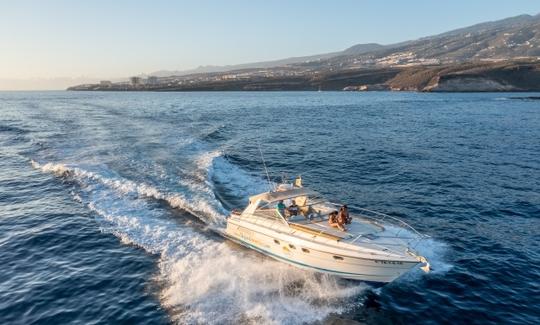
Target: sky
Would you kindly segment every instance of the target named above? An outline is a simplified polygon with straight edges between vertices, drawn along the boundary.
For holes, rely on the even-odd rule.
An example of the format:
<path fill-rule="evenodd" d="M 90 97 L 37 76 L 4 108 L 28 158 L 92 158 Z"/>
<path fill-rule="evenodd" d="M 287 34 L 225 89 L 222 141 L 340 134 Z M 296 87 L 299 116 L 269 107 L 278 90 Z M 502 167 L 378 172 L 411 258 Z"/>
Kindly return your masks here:
<path fill-rule="evenodd" d="M 423 37 L 482 22 L 524 14 L 540 14 L 540 0 L 489 1 L 485 0 L 421 1 L 366 0 L 362 1 L 280 0 L 165 1 L 109 0 L 78 1 L 56 0 L 0 0 L 0 89 L 55 89 L 87 81 L 122 78 L 162 70 L 186 70 L 202 65 L 226 65 L 269 60 L 339 51 L 356 44 L 373 42 L 387 44 Z"/>

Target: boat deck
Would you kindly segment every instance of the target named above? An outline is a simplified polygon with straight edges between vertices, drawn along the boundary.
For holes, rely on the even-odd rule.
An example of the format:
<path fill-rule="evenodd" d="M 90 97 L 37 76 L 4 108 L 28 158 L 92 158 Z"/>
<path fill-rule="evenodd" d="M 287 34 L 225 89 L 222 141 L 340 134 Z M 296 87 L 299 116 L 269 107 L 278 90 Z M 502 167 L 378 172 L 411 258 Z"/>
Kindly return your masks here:
<path fill-rule="evenodd" d="M 311 232 L 314 234 L 326 234 L 336 238 L 336 240 L 345 240 L 376 233 L 383 231 L 385 229 L 381 227 L 368 222 L 364 222 L 357 219 L 353 219 L 352 223 L 346 226 L 347 231 L 342 231 L 329 225 L 327 218 L 317 218 L 310 220 L 302 216 L 296 216 L 289 219 L 290 225 L 296 229 Z"/>
<path fill-rule="evenodd" d="M 409 238 L 397 228 L 372 222 L 361 215 L 351 215 L 353 218 L 352 224 L 346 225 L 346 231 L 342 231 L 329 225 L 327 216 L 318 216 L 311 220 L 301 215 L 295 216 L 287 219 L 287 226 L 276 216 L 274 208 L 273 209 L 257 210 L 256 214 L 239 215 L 235 218 L 246 220 L 259 225 L 273 229 L 281 228 L 282 232 L 287 227 L 292 231 L 291 235 L 296 232 L 305 236 L 339 242 L 379 251 L 383 251 L 389 254 L 392 253 L 401 256 L 405 255 L 409 246 L 409 241 L 414 238 Z"/>
<path fill-rule="evenodd" d="M 306 232 L 310 234 L 337 240 L 352 240 L 359 237 L 373 235 L 384 231 L 383 227 L 362 219 L 353 218 L 352 224 L 346 225 L 346 231 L 342 231 L 329 225 L 328 221 L 328 217 L 319 215 L 310 220 L 302 215 L 298 215 L 287 219 L 290 227 L 296 230 Z M 276 220 L 275 210 L 267 209 L 269 210 L 258 210 L 256 216 Z"/>

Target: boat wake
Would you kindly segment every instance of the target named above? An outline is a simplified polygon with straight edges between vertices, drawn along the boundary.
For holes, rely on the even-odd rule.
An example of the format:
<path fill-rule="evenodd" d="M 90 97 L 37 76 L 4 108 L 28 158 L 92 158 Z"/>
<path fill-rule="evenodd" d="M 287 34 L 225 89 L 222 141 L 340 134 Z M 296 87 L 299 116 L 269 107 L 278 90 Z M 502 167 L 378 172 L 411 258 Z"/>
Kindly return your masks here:
<path fill-rule="evenodd" d="M 238 202 L 253 194 L 267 190 L 268 184 L 260 177 L 255 176 L 230 163 L 219 150 L 199 154 L 190 178 L 178 180 L 185 190 L 181 193 L 175 192 L 142 182 L 137 182 L 123 178 L 102 165 L 96 165 L 31 162 L 33 167 L 60 177 L 67 182 L 75 183 L 73 195 L 76 200 L 86 205 L 96 213 L 96 218 L 103 232 L 114 234 L 124 243 L 138 246 L 151 253 L 159 256 L 159 273 L 155 279 L 163 284 L 158 295 L 162 303 L 170 312 L 172 318 L 179 323 L 304 323 L 323 319 L 333 313 L 340 313 L 345 311 L 343 302 L 354 297 L 355 304 L 359 303 L 358 295 L 370 287 L 366 284 L 342 280 L 329 276 L 304 271 L 270 259 L 210 234 L 206 230 L 221 230 L 225 223 L 227 211 L 215 195 L 220 190 Z M 417 250 L 431 261 L 436 272 L 443 272 L 449 268 L 442 258 L 446 249 L 442 243 L 430 239 L 420 244 Z M 202 221 L 204 227 L 194 227 L 190 218 L 178 221 L 159 202 L 166 202 L 168 206 L 186 212 Z M 421 270 L 416 270 L 397 281 L 413 281 L 420 278 Z"/>
<path fill-rule="evenodd" d="M 204 233 L 196 228 L 169 217 L 155 202 L 163 201 L 173 208 L 177 208 L 197 217 L 210 229 L 219 230 L 224 224 L 226 211 L 214 195 L 217 183 L 231 196 L 239 200 L 253 194 L 266 190 L 268 185 L 263 179 L 252 175 L 227 161 L 219 150 L 205 153 L 198 157 L 192 179 L 179 181 L 190 190 L 185 193 L 170 192 L 145 183 L 138 183 L 121 177 L 102 166 L 32 162 L 33 167 L 76 183 L 75 199 L 86 205 L 95 212 L 102 231 L 113 234 L 126 244 L 133 244 L 159 256 L 159 273 L 156 280 L 164 283 L 158 297 L 171 313 L 171 318 L 180 323 L 221 323 L 228 322 L 297 323 L 310 322 L 322 319 L 333 313 L 344 312 L 343 301 L 355 297 L 368 288 L 366 284 L 346 281 L 293 268 Z M 439 257 L 444 255 L 445 245 L 429 238 L 417 247 L 418 251 L 430 259 L 436 272 L 443 272 L 450 267 Z M 398 281 L 411 281 L 420 277 L 421 271 L 408 273 Z"/>
<path fill-rule="evenodd" d="M 356 296 L 368 287 L 360 283 L 345 282 L 328 276 L 322 276 L 299 270 L 252 253 L 241 250 L 227 242 L 198 245 L 198 250 L 177 258 L 163 260 L 161 267 L 168 276 L 169 285 L 162 294 L 162 299 L 165 305 L 177 311 L 174 319 L 182 323 L 229 323 L 234 322 L 279 323 L 304 323 L 322 319 L 332 313 L 339 313 L 344 311 L 342 300 Z"/>
<path fill-rule="evenodd" d="M 60 177 L 65 181 L 75 183 L 73 194 L 76 200 L 86 205 L 96 213 L 96 218 L 103 232 L 114 234 L 125 244 L 132 244 L 159 256 L 159 272 L 155 279 L 162 284 L 158 296 L 162 303 L 170 312 L 172 319 L 179 323 L 298 323 L 311 322 L 322 319 L 331 314 L 345 311 L 343 301 L 355 297 L 369 287 L 365 284 L 346 281 L 297 269 L 259 255 L 190 225 L 189 219 L 183 222 L 171 217 L 158 203 L 164 201 L 171 207 L 186 211 L 204 221 L 208 228 L 220 228 L 225 217 L 219 202 L 206 202 L 207 195 L 196 195 L 192 193 L 169 193 L 154 186 L 125 179 L 115 174 L 103 166 L 86 166 L 81 164 L 43 163 L 32 161 L 33 167 Z M 200 166 L 207 169 L 206 183 L 216 177 L 234 177 L 224 172 L 227 162 L 218 154 L 201 155 Z M 198 184 L 194 190 L 201 190 L 204 182 Z M 206 193 L 212 189 L 205 189 L 202 193 Z M 247 173 L 239 177 L 248 177 Z"/>
<path fill-rule="evenodd" d="M 143 183 L 139 183 L 117 177 L 108 177 L 96 172 L 86 170 L 81 167 L 73 165 L 57 163 L 51 163 L 41 164 L 32 160 L 32 166 L 45 172 L 49 172 L 53 174 L 75 180 L 82 186 L 90 190 L 88 194 L 91 194 L 93 189 L 104 187 L 115 191 L 120 195 L 135 196 L 139 198 L 152 198 L 158 200 L 165 200 L 171 207 L 182 209 L 199 218 L 203 221 L 211 225 L 219 225 L 224 222 L 225 212 L 219 205 L 213 205 L 206 200 L 200 195 L 193 195 L 189 198 L 180 193 L 172 193 L 162 192 L 154 186 Z"/>
<path fill-rule="evenodd" d="M 263 178 L 252 175 L 235 165 L 230 163 L 220 152 L 214 152 L 210 155 L 204 156 L 207 158 L 211 157 L 210 160 L 204 160 L 204 169 L 207 170 L 207 182 L 214 184 L 219 184 L 224 188 L 227 193 L 243 199 L 250 196 L 267 191 L 269 187 L 267 182 Z M 445 259 L 449 249 L 447 244 L 430 237 L 422 239 L 416 234 L 410 231 L 400 228 L 395 231 L 400 231 L 405 237 L 412 238 L 416 238 L 411 241 L 416 251 L 421 255 L 427 258 L 430 263 L 432 270 L 430 273 L 435 274 L 445 273 L 452 268 L 452 265 Z M 397 281 L 414 281 L 424 276 L 424 273 L 419 267 L 403 276 Z M 248 202 L 244 202 L 238 206 L 244 207 Z M 393 225 L 387 225 L 388 228 L 393 228 Z"/>

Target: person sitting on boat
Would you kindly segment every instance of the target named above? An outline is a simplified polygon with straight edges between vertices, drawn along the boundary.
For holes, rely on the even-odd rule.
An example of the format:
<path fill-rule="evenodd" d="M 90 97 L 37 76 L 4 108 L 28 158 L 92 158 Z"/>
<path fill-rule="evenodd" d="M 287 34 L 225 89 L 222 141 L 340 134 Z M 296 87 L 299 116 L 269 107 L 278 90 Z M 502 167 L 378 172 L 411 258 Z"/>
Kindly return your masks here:
<path fill-rule="evenodd" d="M 300 210 L 301 214 L 304 215 L 305 218 L 309 220 L 311 220 L 316 217 L 317 217 L 316 211 L 314 210 L 312 206 L 308 205 L 309 206 L 301 207 Z"/>
<path fill-rule="evenodd" d="M 291 204 L 288 208 L 289 216 L 294 216 L 298 215 L 299 211 L 299 208 L 296 204 L 295 200 L 292 200 Z"/>
<path fill-rule="evenodd" d="M 349 214 L 347 205 L 342 205 L 340 208 L 338 218 L 343 224 L 351 224 L 352 220 L 352 219 Z"/>
<path fill-rule="evenodd" d="M 339 221 L 338 215 L 338 211 L 334 211 L 330 213 L 328 218 L 328 222 L 331 227 L 337 228 L 343 231 L 345 231 L 346 230 L 342 223 L 340 222 Z"/>
<path fill-rule="evenodd" d="M 285 217 L 285 213 L 286 207 L 283 201 L 284 200 L 280 200 L 277 205 L 276 207 L 277 213 L 278 213 L 283 217 Z"/>

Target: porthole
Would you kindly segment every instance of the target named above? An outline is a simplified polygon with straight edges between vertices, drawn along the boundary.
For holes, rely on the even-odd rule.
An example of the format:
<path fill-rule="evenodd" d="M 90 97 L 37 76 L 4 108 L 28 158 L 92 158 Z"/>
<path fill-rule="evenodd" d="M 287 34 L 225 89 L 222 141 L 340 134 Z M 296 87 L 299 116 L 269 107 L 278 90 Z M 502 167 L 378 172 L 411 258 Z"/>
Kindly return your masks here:
<path fill-rule="evenodd" d="M 302 248 L 302 251 L 305 253 L 310 253 L 309 249 L 305 248 Z"/>
<path fill-rule="evenodd" d="M 344 258 L 340 256 L 334 256 L 332 257 L 336 260 L 344 260 Z"/>
<path fill-rule="evenodd" d="M 280 242 L 276 239 L 274 239 L 274 243 L 278 245 L 280 245 Z"/>
<path fill-rule="evenodd" d="M 294 245 L 290 244 L 289 243 L 289 247 L 292 249 L 296 249 L 296 247 Z"/>

